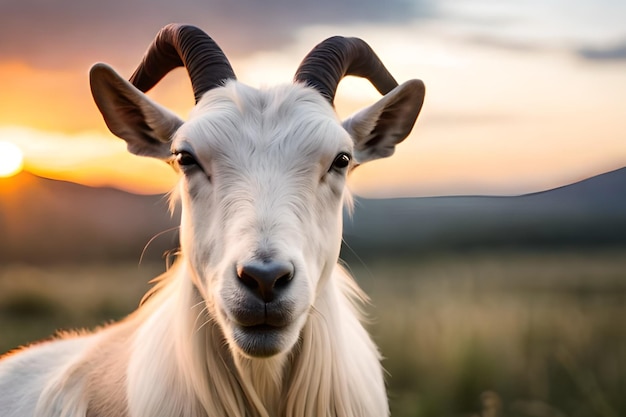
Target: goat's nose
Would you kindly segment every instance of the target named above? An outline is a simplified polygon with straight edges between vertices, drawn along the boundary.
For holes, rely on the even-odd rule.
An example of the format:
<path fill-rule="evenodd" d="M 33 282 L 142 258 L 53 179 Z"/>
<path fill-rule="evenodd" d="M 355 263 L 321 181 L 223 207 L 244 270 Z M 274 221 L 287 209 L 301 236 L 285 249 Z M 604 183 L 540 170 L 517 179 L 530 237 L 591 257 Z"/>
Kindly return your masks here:
<path fill-rule="evenodd" d="M 294 267 L 292 263 L 287 262 L 271 261 L 253 261 L 237 266 L 237 275 L 243 284 L 257 295 L 265 302 L 270 302 L 274 299 L 278 292 L 288 286 L 292 280 L 294 275 Z"/>

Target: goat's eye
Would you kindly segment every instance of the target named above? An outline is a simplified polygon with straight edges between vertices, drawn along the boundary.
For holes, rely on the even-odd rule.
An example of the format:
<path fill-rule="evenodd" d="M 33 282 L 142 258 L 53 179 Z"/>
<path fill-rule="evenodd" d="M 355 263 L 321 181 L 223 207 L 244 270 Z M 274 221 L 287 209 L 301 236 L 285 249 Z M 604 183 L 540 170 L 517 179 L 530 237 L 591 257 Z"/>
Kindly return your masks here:
<path fill-rule="evenodd" d="M 178 164 L 181 168 L 182 169 L 187 169 L 198 165 L 197 161 L 191 153 L 184 151 L 178 151 L 180 152 L 175 152 L 175 159 Z"/>
<path fill-rule="evenodd" d="M 345 168 L 349 165 L 351 160 L 351 156 L 344 152 L 340 152 L 335 158 L 332 164 L 331 169 L 337 170 L 341 170 Z"/>

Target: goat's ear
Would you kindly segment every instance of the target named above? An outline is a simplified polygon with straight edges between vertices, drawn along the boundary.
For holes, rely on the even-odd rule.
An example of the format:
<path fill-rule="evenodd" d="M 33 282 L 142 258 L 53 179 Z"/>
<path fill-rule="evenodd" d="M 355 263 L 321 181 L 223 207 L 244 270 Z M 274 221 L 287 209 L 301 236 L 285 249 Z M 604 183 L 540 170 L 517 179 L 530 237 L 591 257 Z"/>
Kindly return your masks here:
<path fill-rule="evenodd" d="M 376 103 L 360 111 L 343 122 L 343 126 L 353 138 L 355 149 L 355 161 L 360 164 L 375 159 L 391 156 L 395 150 L 395 145 L 404 140 L 410 133 L 421 110 L 425 94 L 425 86 L 421 80 L 410 80 L 395 88 L 384 96 Z"/>
<path fill-rule="evenodd" d="M 93 97 L 110 131 L 127 142 L 128 149 L 132 154 L 154 157 L 165 160 L 171 156 L 170 145 L 170 140 L 183 121 L 171 112 L 152 100 L 126 80 L 116 73 L 112 68 L 105 64 L 99 63 L 92 67 L 90 73 L 90 84 Z"/>

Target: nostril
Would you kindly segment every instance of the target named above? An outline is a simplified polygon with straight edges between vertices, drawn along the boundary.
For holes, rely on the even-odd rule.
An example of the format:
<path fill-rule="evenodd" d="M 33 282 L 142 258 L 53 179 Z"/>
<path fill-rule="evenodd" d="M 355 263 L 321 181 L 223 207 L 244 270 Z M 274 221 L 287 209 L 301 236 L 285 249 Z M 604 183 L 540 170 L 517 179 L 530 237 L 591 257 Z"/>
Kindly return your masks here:
<path fill-rule="evenodd" d="M 287 273 L 282 276 L 281 276 L 275 281 L 274 286 L 276 288 L 282 288 L 288 285 L 293 278 L 293 273 Z"/>
<path fill-rule="evenodd" d="M 245 270 L 241 268 L 238 268 L 238 276 L 239 278 L 245 286 L 251 289 L 255 289 L 258 288 L 258 284 L 257 280 L 245 272 Z"/>
<path fill-rule="evenodd" d="M 268 302 L 272 301 L 276 296 L 278 291 L 286 288 L 293 279 L 294 275 L 294 267 L 292 263 L 275 261 L 250 261 L 237 267 L 237 274 L 242 284 L 260 297 L 263 301 Z"/>

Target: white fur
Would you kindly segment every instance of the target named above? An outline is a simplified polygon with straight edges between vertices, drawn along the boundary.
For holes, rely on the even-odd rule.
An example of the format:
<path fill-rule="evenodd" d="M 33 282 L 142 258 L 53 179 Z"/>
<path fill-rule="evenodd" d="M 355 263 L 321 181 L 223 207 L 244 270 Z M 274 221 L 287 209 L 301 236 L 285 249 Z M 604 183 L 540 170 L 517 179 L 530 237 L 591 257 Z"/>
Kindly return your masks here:
<path fill-rule="evenodd" d="M 0 362 L 0 417 L 278 417 L 381 417 L 389 414 L 379 353 L 361 323 L 359 304 L 364 298 L 354 281 L 337 263 L 341 239 L 343 203 L 350 199 L 344 182 L 352 166 L 342 170 L 330 169 L 336 156 L 342 152 L 352 154 L 359 138 L 342 126 L 331 107 L 315 90 L 294 84 L 260 91 L 234 81 L 206 93 L 186 123 L 175 119 L 122 81 L 119 88 L 147 115 L 146 124 L 160 123 L 160 132 L 176 126 L 173 136 L 144 144 L 133 135 L 133 147 L 145 154 L 165 155 L 163 146 L 192 153 L 203 169 L 183 169 L 176 194 L 182 206 L 181 231 L 181 256 L 146 298 L 140 308 L 124 320 L 89 334 L 68 335 L 11 353 Z M 295 275 L 276 304 L 289 323 L 269 341 L 277 350 L 267 357 L 259 357 L 243 348 L 233 311 L 254 299 L 236 276 L 236 265 L 260 257 L 259 253 L 294 264 Z M 102 111 L 109 122 L 121 131 L 133 131 L 121 111 L 113 104 Z M 366 119 L 382 114 L 380 106 L 349 125 L 376 126 L 376 120 Z M 389 154 L 390 140 L 382 140 Z M 100 68 L 108 78 L 117 76 Z M 377 149 L 368 149 L 371 160 Z"/>
<path fill-rule="evenodd" d="M 95 335 L 45 342 L 5 358 L 0 367 L 0 415 L 7 417 L 44 416 L 83 417 L 96 394 L 107 396 L 112 403 L 127 404 L 126 416 L 179 416 L 183 417 L 216 416 L 383 416 L 388 414 L 386 399 L 378 353 L 359 321 L 353 301 L 359 297 L 352 279 L 337 266 L 310 313 L 295 351 L 277 358 L 253 359 L 233 355 L 225 343 L 219 327 L 204 309 L 185 269 L 185 260 L 181 260 L 164 279 L 162 288 L 148 299 L 138 312 Z M 115 393 L 96 393 L 92 391 L 100 388 L 89 383 L 108 371 L 103 369 L 103 358 L 96 352 L 98 343 L 112 343 L 118 336 L 117 331 L 124 326 L 132 327 L 132 332 L 122 342 L 131 346 L 127 362 L 118 363 L 120 383 L 126 383 L 125 391 Z M 119 351 L 106 349 L 105 353 L 117 355 Z M 120 414 L 92 414 L 99 416 L 120 416 Z"/>

